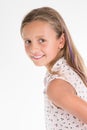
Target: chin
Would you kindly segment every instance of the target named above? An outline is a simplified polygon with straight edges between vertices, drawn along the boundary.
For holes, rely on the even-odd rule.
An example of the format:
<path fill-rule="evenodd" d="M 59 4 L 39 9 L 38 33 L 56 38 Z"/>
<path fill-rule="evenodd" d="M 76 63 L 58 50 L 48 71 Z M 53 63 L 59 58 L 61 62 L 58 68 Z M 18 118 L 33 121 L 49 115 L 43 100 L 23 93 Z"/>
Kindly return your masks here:
<path fill-rule="evenodd" d="M 35 66 L 41 67 L 39 66 L 46 66 L 42 63 L 35 63 L 33 62 Z"/>

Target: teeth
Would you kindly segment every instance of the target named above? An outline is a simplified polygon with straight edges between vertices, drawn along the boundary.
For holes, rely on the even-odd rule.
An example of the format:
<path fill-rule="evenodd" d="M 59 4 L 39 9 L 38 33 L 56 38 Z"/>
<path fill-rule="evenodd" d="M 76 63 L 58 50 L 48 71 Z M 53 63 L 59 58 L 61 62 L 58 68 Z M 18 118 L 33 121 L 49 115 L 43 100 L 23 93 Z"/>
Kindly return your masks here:
<path fill-rule="evenodd" d="M 40 56 L 32 56 L 37 59 L 38 59 L 42 57 L 42 55 Z"/>

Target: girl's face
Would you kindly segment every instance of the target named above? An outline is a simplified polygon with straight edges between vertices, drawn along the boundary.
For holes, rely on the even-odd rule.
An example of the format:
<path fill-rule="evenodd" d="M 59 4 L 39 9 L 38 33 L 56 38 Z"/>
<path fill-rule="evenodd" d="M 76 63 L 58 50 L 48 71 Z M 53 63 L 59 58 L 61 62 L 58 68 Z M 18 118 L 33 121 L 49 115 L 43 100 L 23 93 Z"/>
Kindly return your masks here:
<path fill-rule="evenodd" d="M 58 40 L 57 35 L 56 33 L 52 27 L 48 22 L 42 21 L 37 20 L 25 25 L 22 30 L 22 35 L 24 42 L 25 50 L 30 59 L 34 62 L 35 65 L 40 66 L 44 66 L 48 67 L 49 63 L 57 56 L 60 51 L 61 47 L 62 49 L 64 45 L 64 36 L 62 35 Z"/>

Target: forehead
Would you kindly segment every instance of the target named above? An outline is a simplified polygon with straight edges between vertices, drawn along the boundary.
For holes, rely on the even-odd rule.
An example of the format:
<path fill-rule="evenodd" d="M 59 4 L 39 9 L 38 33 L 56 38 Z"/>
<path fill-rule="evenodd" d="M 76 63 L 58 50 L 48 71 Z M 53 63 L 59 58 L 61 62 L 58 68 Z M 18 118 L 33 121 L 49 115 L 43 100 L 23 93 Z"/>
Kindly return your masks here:
<path fill-rule="evenodd" d="M 29 34 L 30 35 L 38 34 L 37 35 L 39 34 L 42 35 L 44 34 L 45 35 L 53 35 L 54 34 L 55 36 L 56 33 L 52 26 L 49 22 L 37 20 L 35 21 L 31 21 L 33 22 L 28 23 L 23 27 L 22 32 L 22 36 L 25 36 Z"/>

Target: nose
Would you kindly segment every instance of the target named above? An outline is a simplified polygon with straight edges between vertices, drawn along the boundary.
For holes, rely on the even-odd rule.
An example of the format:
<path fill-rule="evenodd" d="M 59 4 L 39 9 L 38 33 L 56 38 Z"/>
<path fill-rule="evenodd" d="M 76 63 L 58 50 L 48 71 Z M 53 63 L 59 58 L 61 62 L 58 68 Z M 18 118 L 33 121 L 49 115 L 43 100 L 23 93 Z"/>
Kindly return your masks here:
<path fill-rule="evenodd" d="M 40 47 L 37 43 L 33 43 L 30 48 L 30 52 L 33 54 L 38 53 L 40 49 Z"/>

